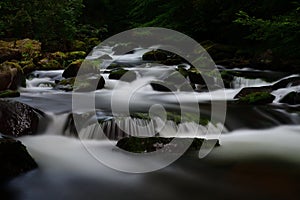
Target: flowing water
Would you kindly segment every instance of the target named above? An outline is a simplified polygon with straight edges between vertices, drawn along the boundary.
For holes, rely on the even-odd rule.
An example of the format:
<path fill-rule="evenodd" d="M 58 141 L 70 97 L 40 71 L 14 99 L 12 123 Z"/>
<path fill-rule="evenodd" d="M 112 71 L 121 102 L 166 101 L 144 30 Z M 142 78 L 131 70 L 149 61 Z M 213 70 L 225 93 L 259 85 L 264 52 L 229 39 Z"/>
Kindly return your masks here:
<path fill-rule="evenodd" d="M 290 106 L 278 103 L 279 99 L 290 91 L 299 91 L 299 87 L 295 86 L 277 90 L 272 93 L 277 96 L 274 104 L 267 106 L 243 106 L 232 103 L 234 96 L 244 87 L 268 85 L 272 84 L 259 78 L 251 79 L 235 77 L 230 89 L 207 92 L 186 92 L 178 91 L 173 93 L 153 91 L 149 84 L 150 78 L 161 79 L 177 66 L 162 67 L 153 65 L 140 68 L 135 65 L 127 68 L 138 73 L 138 80 L 131 83 L 109 80 L 105 73 L 106 84 L 105 88 L 95 92 L 95 99 L 96 119 L 102 121 L 101 127 L 87 121 L 81 130 L 75 130 L 72 115 L 72 93 L 56 90 L 52 86 L 56 79 L 61 79 L 62 71 L 36 71 L 27 79 L 27 87 L 21 89 L 21 97 L 15 99 L 42 110 L 46 115 L 41 122 L 38 135 L 20 138 L 39 165 L 39 169 L 30 172 L 14 179 L 6 185 L 7 198 L 30 200 L 49 199 L 181 199 L 191 198 L 228 199 L 238 198 L 249 199 L 282 199 L 300 197 L 299 182 L 300 173 L 298 169 L 300 162 L 300 118 L 298 106 Z M 162 136 L 172 136 L 176 133 L 183 137 L 204 137 L 208 133 L 214 133 L 222 131 L 220 138 L 221 146 L 216 148 L 204 159 L 200 159 L 193 154 L 187 154 L 166 168 L 154 172 L 142 174 L 133 174 L 120 172 L 110 168 L 96 159 L 91 155 L 90 150 L 101 152 L 108 157 L 117 157 L 120 164 L 125 163 L 132 158 L 122 154 L 115 146 L 116 139 L 126 136 L 126 132 L 136 135 L 151 136 L 158 132 Z M 173 110 L 179 108 L 178 98 L 188 108 L 196 102 L 199 107 L 201 116 L 209 116 L 211 111 L 211 102 L 227 102 L 227 114 L 224 126 L 217 123 L 210 123 L 206 125 L 200 125 L 194 122 L 184 122 L 176 123 L 170 120 L 163 121 L 159 118 L 144 119 L 127 117 L 120 118 L 113 116 L 112 103 L 112 97 L 117 105 L 123 105 L 130 94 L 130 110 L 137 112 L 147 112 L 155 105 L 163 105 L 164 109 Z M 148 50 L 140 49 L 134 53 L 122 56 L 114 56 L 111 48 L 107 47 L 103 49 L 97 49 L 87 59 L 95 58 L 108 54 L 115 60 L 126 63 L 141 63 L 141 56 Z M 112 141 L 103 140 L 104 136 L 98 133 L 102 130 Z M 129 88 L 138 88 L 132 93 L 128 93 Z M 81 115 L 88 110 L 78 111 L 77 115 Z"/>

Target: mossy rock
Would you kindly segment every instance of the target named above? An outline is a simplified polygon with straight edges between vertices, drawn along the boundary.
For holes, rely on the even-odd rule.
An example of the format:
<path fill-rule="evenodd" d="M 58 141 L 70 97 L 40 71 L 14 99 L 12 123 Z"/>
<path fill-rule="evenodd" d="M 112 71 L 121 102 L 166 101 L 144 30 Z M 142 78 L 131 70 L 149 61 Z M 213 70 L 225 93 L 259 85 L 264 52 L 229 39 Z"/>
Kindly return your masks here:
<path fill-rule="evenodd" d="M 165 51 L 161 50 L 152 50 L 152 51 L 145 53 L 142 57 L 143 60 L 148 61 L 166 61 L 168 59 L 168 55 Z"/>
<path fill-rule="evenodd" d="M 0 91 L 0 98 L 9 98 L 18 97 L 20 96 L 20 92 L 16 90 L 7 90 L 3 91 Z"/>
<path fill-rule="evenodd" d="M 275 96 L 267 92 L 254 92 L 256 93 L 249 94 L 245 96 L 240 98 L 238 101 L 238 103 L 243 104 L 257 105 L 268 104 L 273 102 L 275 98 Z"/>
<path fill-rule="evenodd" d="M 189 144 L 192 140 L 193 140 L 188 150 L 200 150 L 201 147 L 204 141 L 204 139 L 196 138 L 193 139 L 189 138 L 177 138 L 173 141 L 174 138 L 152 137 L 143 138 L 137 137 L 127 137 L 118 141 L 116 146 L 126 151 L 134 153 L 145 153 L 154 152 L 160 150 L 171 153 L 181 153 L 182 148 Z M 219 142 L 217 140 L 216 142 L 216 146 L 219 146 Z"/>
<path fill-rule="evenodd" d="M 177 91 L 177 88 L 171 83 L 160 81 L 152 81 L 150 84 L 152 88 L 154 91 L 165 92 L 172 92 Z"/>
<path fill-rule="evenodd" d="M 114 63 L 110 64 L 106 69 L 108 70 L 113 69 L 122 69 L 127 67 L 127 65 L 118 63 Z"/>
<path fill-rule="evenodd" d="M 134 71 L 126 70 L 121 68 L 117 68 L 119 69 L 116 69 L 110 72 L 109 77 L 109 79 L 120 80 L 128 82 L 132 82 L 132 81 L 136 80 L 137 76 L 135 72 Z"/>
<path fill-rule="evenodd" d="M 71 51 L 73 52 L 69 52 L 65 53 L 66 59 L 68 60 L 72 60 L 85 59 L 86 55 L 87 55 L 85 51 Z"/>
<path fill-rule="evenodd" d="M 26 61 L 21 63 L 25 64 L 24 65 L 23 68 L 22 68 L 25 75 L 30 73 L 34 71 L 39 69 L 40 68 L 36 65 L 35 65 L 33 61 Z"/>
<path fill-rule="evenodd" d="M 209 75 L 204 73 L 200 73 L 196 68 L 192 68 L 188 70 L 188 77 L 190 81 L 191 84 L 196 84 L 203 85 L 207 86 L 208 84 L 210 85 L 214 85 L 214 77 L 213 77 Z"/>
<path fill-rule="evenodd" d="M 56 60 L 45 58 L 43 59 L 38 62 L 39 68 L 39 69 L 44 70 L 56 70 L 63 69 L 62 65 Z"/>
<path fill-rule="evenodd" d="M 40 116 L 37 110 L 25 104 L 16 101 L 0 99 L 0 133 L 11 136 L 16 137 L 18 137 L 26 135 L 32 135 L 36 133 L 38 128 L 39 118 Z"/>
<path fill-rule="evenodd" d="M 0 182 L 8 180 L 28 171 L 32 170 L 38 167 L 37 163 L 34 160 L 29 154 L 25 146 L 19 141 L 15 140 L 11 138 L 0 136 L 0 158 L 1 162 L 0 169 Z"/>
<path fill-rule="evenodd" d="M 0 65 L 0 91 L 7 90 L 7 89 L 14 90 L 15 90 L 21 85 L 23 76 L 23 71 L 20 65 L 16 62 L 11 62 L 7 61 L 1 64 Z"/>
<path fill-rule="evenodd" d="M 12 60 L 21 60 L 22 58 L 22 53 L 17 49 L 13 49 L 5 47 L 0 47 L 0 62 L 2 62 Z"/>
<path fill-rule="evenodd" d="M 177 124 L 183 123 L 186 122 L 194 122 L 203 126 L 207 126 L 209 122 L 210 122 L 208 118 L 202 117 L 198 117 L 200 116 L 190 113 L 185 113 L 183 114 L 176 112 L 167 111 L 166 114 L 166 119 L 174 122 Z M 151 116 L 150 118 L 149 113 L 134 113 L 130 115 L 132 118 L 136 118 L 150 121 L 151 120 Z"/>
<path fill-rule="evenodd" d="M 72 49 L 76 51 L 85 51 L 87 46 L 88 45 L 84 42 L 79 40 L 74 40 L 72 44 Z"/>
<path fill-rule="evenodd" d="M 100 70 L 97 63 L 94 63 L 94 62 L 82 59 L 78 59 L 78 60 L 72 62 L 64 71 L 62 75 L 65 79 L 66 78 L 76 77 L 79 70 L 80 68 L 81 75 L 89 74 L 93 74 L 97 75 L 100 74 Z"/>
<path fill-rule="evenodd" d="M 64 79 L 58 82 L 54 89 L 57 89 L 67 91 L 86 92 L 103 89 L 105 85 L 105 79 L 100 75 L 88 76 L 90 75 L 83 75 L 85 76 L 80 76 Z"/>

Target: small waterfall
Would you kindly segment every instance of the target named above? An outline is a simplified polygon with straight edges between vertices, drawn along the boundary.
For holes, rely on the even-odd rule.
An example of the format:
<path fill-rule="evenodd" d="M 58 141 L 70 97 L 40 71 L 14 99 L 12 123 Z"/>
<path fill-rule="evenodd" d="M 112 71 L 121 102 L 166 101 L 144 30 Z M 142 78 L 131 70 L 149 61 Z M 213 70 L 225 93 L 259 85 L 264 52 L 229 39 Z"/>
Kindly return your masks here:
<path fill-rule="evenodd" d="M 185 122 L 177 124 L 173 121 L 169 120 L 165 122 L 158 118 L 154 118 L 154 120 L 149 120 L 127 117 L 122 118 L 118 118 L 106 121 L 99 124 L 92 124 L 83 129 L 79 131 L 79 139 L 87 139 L 100 140 L 106 138 L 113 140 L 117 140 L 127 136 L 144 137 L 151 137 L 157 135 L 164 137 L 187 137 L 210 138 L 208 139 L 216 138 L 222 133 L 228 132 L 224 126 L 220 124 L 216 124 L 208 123 L 205 127 L 204 125 L 200 125 L 194 122 Z"/>
<path fill-rule="evenodd" d="M 261 79 L 249 79 L 242 77 L 235 77 L 232 83 L 231 82 L 231 86 L 234 90 L 235 89 L 246 87 L 257 86 L 269 85 L 269 83 Z"/>

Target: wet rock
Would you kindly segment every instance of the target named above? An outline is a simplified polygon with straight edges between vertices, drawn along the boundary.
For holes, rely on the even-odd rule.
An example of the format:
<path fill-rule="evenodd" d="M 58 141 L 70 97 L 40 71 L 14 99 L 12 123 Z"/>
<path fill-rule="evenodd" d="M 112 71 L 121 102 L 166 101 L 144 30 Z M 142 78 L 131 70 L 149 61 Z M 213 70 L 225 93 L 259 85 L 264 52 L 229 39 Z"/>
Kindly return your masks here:
<path fill-rule="evenodd" d="M 162 50 L 155 50 L 148 52 L 143 55 L 142 58 L 143 60 L 148 61 L 163 61 L 167 60 L 168 56 L 167 52 L 166 52 Z"/>
<path fill-rule="evenodd" d="M 20 65 L 18 63 L 14 62 L 9 62 L 7 61 L 1 64 L 0 65 L 0 91 L 6 90 L 8 89 L 12 90 L 16 90 L 21 84 L 22 80 L 23 72 Z"/>
<path fill-rule="evenodd" d="M 72 51 L 74 52 L 69 52 L 65 53 L 66 59 L 69 60 L 73 60 L 84 59 L 86 56 L 86 52 L 84 51 Z"/>
<path fill-rule="evenodd" d="M 100 70 L 97 65 L 96 65 L 93 63 L 92 62 L 81 59 L 80 59 L 71 63 L 65 70 L 62 75 L 65 79 L 66 78 L 76 77 L 79 70 L 81 68 L 82 75 L 85 74 L 90 74 L 88 73 L 95 74 L 100 74 Z"/>
<path fill-rule="evenodd" d="M 165 152 L 176 153 L 180 153 L 181 148 L 183 148 L 186 144 L 190 142 L 191 138 L 176 138 L 176 142 L 171 143 L 174 138 L 152 137 L 143 138 L 135 137 L 127 137 L 120 140 L 119 140 L 116 146 L 126 151 L 134 153 L 143 153 L 152 152 L 156 151 L 161 150 Z M 204 141 L 204 139 L 194 138 L 191 145 L 190 144 L 189 150 L 200 150 L 201 147 Z M 217 140 L 216 142 L 216 146 L 219 146 L 219 142 Z"/>
<path fill-rule="evenodd" d="M 7 90 L 3 91 L 0 91 L 0 98 L 9 98 L 18 97 L 20 96 L 20 92 L 16 90 Z"/>
<path fill-rule="evenodd" d="M 25 135 L 31 135 L 36 133 L 37 131 L 39 120 L 39 115 L 36 110 L 29 106 L 22 103 L 16 101 L 6 100 L 0 100 L 0 132 L 3 134 L 12 136 L 17 137 Z"/>
<path fill-rule="evenodd" d="M 236 95 L 235 95 L 234 99 L 242 98 L 243 97 L 247 97 L 245 96 L 250 95 L 254 93 L 260 93 L 264 92 L 269 93 L 273 91 L 271 86 L 264 86 L 260 87 L 248 87 L 241 89 L 241 91 Z"/>
<path fill-rule="evenodd" d="M 38 62 L 39 68 L 39 69 L 44 70 L 56 70 L 63 69 L 62 65 L 56 60 L 52 60 L 47 58 L 45 58 L 43 59 Z"/>
<path fill-rule="evenodd" d="M 120 80 L 128 82 L 132 82 L 132 81 L 136 80 L 137 76 L 135 72 L 134 71 L 126 70 L 121 68 L 117 68 L 119 69 L 116 69 L 110 72 L 109 77 L 109 79 Z"/>
<path fill-rule="evenodd" d="M 75 81 L 75 77 L 64 79 L 58 82 L 54 89 L 57 89 L 67 91 L 87 92 L 103 89 L 105 85 L 105 81 L 103 77 L 100 75 L 95 75 L 91 76 L 87 75 L 89 76 L 77 76 L 76 79 L 76 83 Z"/>
<path fill-rule="evenodd" d="M 285 96 L 280 100 L 280 103 L 284 103 L 292 105 L 295 105 L 300 104 L 300 92 L 296 92 L 294 91 L 292 92 L 291 92 Z"/>
<path fill-rule="evenodd" d="M 200 73 L 197 69 L 193 68 L 189 70 L 188 71 L 188 77 L 191 83 L 192 84 L 208 85 L 207 84 L 213 85 L 214 83 L 214 78 L 210 76 L 203 73 Z"/>
<path fill-rule="evenodd" d="M 29 154 L 27 151 L 25 146 L 19 141 L 13 139 L 0 136 L 0 158 L 1 162 L 0 169 L 0 182 L 4 181 L 17 176 L 21 174 L 37 168 L 38 166 L 34 160 Z"/>
<path fill-rule="evenodd" d="M 158 81 L 152 81 L 150 84 L 153 89 L 153 90 L 161 92 L 172 92 L 177 91 L 177 88 L 172 84 L 166 82 Z"/>
<path fill-rule="evenodd" d="M 275 96 L 267 92 L 256 92 L 249 94 L 243 97 L 239 98 L 238 103 L 242 104 L 259 105 L 268 104 L 273 102 L 275 98 Z"/>
<path fill-rule="evenodd" d="M 3 62 L 9 60 L 18 60 L 22 59 L 22 55 L 20 51 L 16 49 L 12 49 L 5 47 L 0 47 L 0 62 Z"/>
<path fill-rule="evenodd" d="M 295 86 L 296 86 L 300 85 L 300 76 L 294 76 L 296 77 L 292 77 L 286 78 L 281 80 L 276 83 L 273 84 L 272 89 L 275 90 L 282 88 L 290 87 Z"/>

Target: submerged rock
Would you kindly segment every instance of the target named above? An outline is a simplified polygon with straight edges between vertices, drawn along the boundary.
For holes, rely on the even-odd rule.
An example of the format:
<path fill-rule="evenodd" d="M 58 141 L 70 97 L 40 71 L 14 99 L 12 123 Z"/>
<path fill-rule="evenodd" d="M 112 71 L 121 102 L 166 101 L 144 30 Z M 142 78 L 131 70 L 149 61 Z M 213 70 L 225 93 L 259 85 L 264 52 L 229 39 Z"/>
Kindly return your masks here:
<path fill-rule="evenodd" d="M 27 151 L 25 146 L 19 141 L 13 139 L 0 136 L 0 158 L 1 162 L 0 169 L 0 182 L 4 181 L 11 178 L 15 177 L 21 174 L 37 168 L 38 166 L 34 160 L 29 154 Z"/>
<path fill-rule="evenodd" d="M 171 143 L 174 138 L 152 137 L 143 138 L 137 137 L 127 137 L 118 141 L 116 146 L 126 151 L 134 153 L 142 153 L 153 152 L 162 149 L 165 151 L 172 153 L 175 153 L 181 150 L 180 145 L 184 146 L 186 144 L 190 142 L 191 138 L 176 138 L 177 142 Z M 193 141 L 188 150 L 200 150 L 201 147 L 205 139 L 195 138 L 194 137 Z M 220 145 L 218 139 L 216 142 L 216 146 Z"/>
<path fill-rule="evenodd" d="M 25 135 L 31 135 L 36 133 L 38 128 L 39 118 L 39 116 L 36 110 L 29 106 L 22 103 L 16 101 L 6 100 L 0 100 L 0 132 L 6 135 L 17 137 Z"/>

